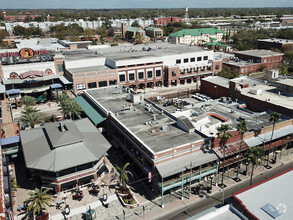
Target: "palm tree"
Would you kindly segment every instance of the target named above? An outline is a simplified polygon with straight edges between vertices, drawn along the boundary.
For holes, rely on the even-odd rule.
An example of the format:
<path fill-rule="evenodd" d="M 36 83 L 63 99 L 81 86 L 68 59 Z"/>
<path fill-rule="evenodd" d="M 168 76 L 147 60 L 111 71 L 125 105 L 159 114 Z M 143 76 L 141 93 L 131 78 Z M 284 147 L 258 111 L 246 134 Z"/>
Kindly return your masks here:
<path fill-rule="evenodd" d="M 63 93 L 59 94 L 56 98 L 56 99 L 59 105 L 66 100 L 70 99 L 68 95 L 66 93 Z"/>
<path fill-rule="evenodd" d="M 82 110 L 80 106 L 74 101 L 70 99 L 67 99 L 63 101 L 60 104 L 61 108 L 59 110 L 63 111 L 64 117 L 68 114 L 73 121 L 74 119 L 75 112 L 77 114 L 80 114 Z"/>
<path fill-rule="evenodd" d="M 224 177 L 224 173 L 225 157 L 225 150 L 226 152 L 225 148 L 226 142 L 233 136 L 231 132 L 230 134 L 230 130 L 233 128 L 226 124 L 221 124 L 221 126 L 217 128 L 217 137 L 221 139 L 220 143 L 224 149 L 223 160 L 223 164 L 222 168 L 223 166 L 222 175 L 222 181 L 221 185 L 223 186 Z"/>
<path fill-rule="evenodd" d="M 282 115 L 280 113 L 274 112 L 270 114 L 270 120 L 273 124 L 272 132 L 269 145 L 268 151 L 267 162 L 266 167 L 269 167 L 269 158 L 270 150 L 272 142 L 273 134 L 274 134 L 275 124 L 281 119 Z"/>
<path fill-rule="evenodd" d="M 36 104 L 36 99 L 33 97 L 29 96 L 25 96 L 21 99 L 23 100 L 21 101 L 23 105 L 28 106 L 32 106 Z"/>
<path fill-rule="evenodd" d="M 244 133 L 247 132 L 248 128 L 247 127 L 246 121 L 242 121 L 237 125 L 237 129 L 241 134 L 241 140 L 239 152 L 238 161 L 237 168 L 237 172 L 235 180 L 237 181 L 239 180 L 238 176 L 239 174 L 240 158 L 241 151 L 243 143 L 243 141 Z"/>
<path fill-rule="evenodd" d="M 21 111 L 21 114 L 25 115 L 30 113 L 35 112 L 36 113 L 40 111 L 41 110 L 39 110 L 35 107 L 29 106 L 25 106 L 23 111 Z"/>
<path fill-rule="evenodd" d="M 247 159 L 249 163 L 252 163 L 252 168 L 250 180 L 250 187 L 252 184 L 252 180 L 254 168 L 255 165 L 259 165 L 261 164 L 263 159 L 264 159 L 263 152 L 263 151 L 262 147 L 258 146 L 250 148 L 249 147 L 248 158 L 249 159 Z"/>
<path fill-rule="evenodd" d="M 43 122 L 43 118 L 36 112 L 30 112 L 28 113 L 22 114 L 22 116 L 20 118 L 21 121 L 23 121 L 23 123 L 26 127 L 26 125 L 30 125 L 31 128 L 34 128 L 35 125 L 39 123 Z"/>
<path fill-rule="evenodd" d="M 33 192 L 29 192 L 29 198 L 23 202 L 28 205 L 27 212 L 31 212 L 29 211 L 33 210 L 33 216 L 42 216 L 42 210 L 44 207 L 46 211 L 47 210 L 46 206 L 50 206 L 51 197 L 46 193 L 50 190 L 49 189 L 45 190 L 35 188 Z"/>
<path fill-rule="evenodd" d="M 121 183 L 122 181 L 122 186 L 124 190 L 126 187 L 126 183 L 130 182 L 129 181 L 128 173 L 129 174 L 132 176 L 134 175 L 129 171 L 126 170 L 126 169 L 130 164 L 131 163 L 127 163 L 122 167 L 124 168 L 121 168 L 117 165 L 115 165 L 115 169 L 119 172 L 120 176 L 119 176 Z"/>

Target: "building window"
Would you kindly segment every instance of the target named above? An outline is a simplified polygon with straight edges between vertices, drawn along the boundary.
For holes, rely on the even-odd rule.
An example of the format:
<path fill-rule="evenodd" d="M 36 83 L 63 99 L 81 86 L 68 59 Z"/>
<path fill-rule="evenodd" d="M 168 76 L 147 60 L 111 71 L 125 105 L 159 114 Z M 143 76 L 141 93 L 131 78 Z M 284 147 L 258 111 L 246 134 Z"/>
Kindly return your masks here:
<path fill-rule="evenodd" d="M 109 84 L 110 86 L 117 85 L 117 80 L 109 80 Z"/>
<path fill-rule="evenodd" d="M 100 81 L 99 83 L 99 87 L 107 87 L 107 81 Z"/>
<path fill-rule="evenodd" d="M 86 84 L 77 84 L 76 87 L 77 90 L 81 90 L 86 89 Z"/>
<path fill-rule="evenodd" d="M 156 77 L 161 77 L 161 70 L 159 69 L 157 70 L 156 71 Z"/>
<path fill-rule="evenodd" d="M 268 62 L 267 61 L 267 59 L 264 59 L 264 63 Z"/>
<path fill-rule="evenodd" d="M 138 72 L 138 79 L 144 79 L 144 72 Z"/>
<path fill-rule="evenodd" d="M 58 64 L 58 70 L 59 72 L 63 72 L 64 71 L 63 68 L 63 64 Z"/>
<path fill-rule="evenodd" d="M 184 63 L 188 63 L 188 58 L 184 58 Z"/>
<path fill-rule="evenodd" d="M 95 82 L 91 82 L 93 83 L 88 83 L 88 87 L 89 89 L 93 88 L 97 88 L 97 83 Z"/>
<path fill-rule="evenodd" d="M 125 74 L 121 74 L 120 76 L 119 74 L 119 81 L 121 82 L 125 82 L 126 81 L 125 76 Z"/>
<path fill-rule="evenodd" d="M 190 62 L 195 62 L 195 57 L 194 57 L 190 59 Z"/>
<path fill-rule="evenodd" d="M 129 73 L 128 77 L 129 81 L 131 81 L 135 80 L 135 73 Z"/>
<path fill-rule="evenodd" d="M 180 64 L 181 63 L 181 59 L 177 59 L 176 62 L 176 64 Z"/>
<path fill-rule="evenodd" d="M 204 56 L 204 60 L 208 60 L 208 56 Z"/>
<path fill-rule="evenodd" d="M 176 71 L 172 71 L 172 76 L 176 76 Z"/>
<path fill-rule="evenodd" d="M 118 68 L 125 68 L 125 66 L 118 66 Z"/>
<path fill-rule="evenodd" d="M 219 69 L 219 65 L 216 65 L 215 68 L 216 69 L 218 70 Z"/>
<path fill-rule="evenodd" d="M 201 61 L 202 59 L 202 57 L 197 57 L 197 61 Z"/>
<path fill-rule="evenodd" d="M 149 78 L 153 78 L 153 71 L 149 70 L 151 71 L 147 71 L 147 77 Z"/>

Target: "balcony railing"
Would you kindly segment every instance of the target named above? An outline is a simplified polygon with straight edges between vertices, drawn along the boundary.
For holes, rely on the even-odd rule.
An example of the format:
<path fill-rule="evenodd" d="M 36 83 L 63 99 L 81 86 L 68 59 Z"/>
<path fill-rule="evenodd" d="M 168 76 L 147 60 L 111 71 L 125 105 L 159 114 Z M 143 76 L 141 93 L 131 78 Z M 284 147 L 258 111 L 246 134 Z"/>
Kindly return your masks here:
<path fill-rule="evenodd" d="M 175 179 L 171 180 L 164 182 L 163 181 L 163 191 L 179 186 L 183 184 L 191 182 L 190 181 L 190 173 L 186 173 L 184 174 L 183 175 L 183 179 L 181 175 L 178 179 Z M 217 172 L 217 166 L 213 166 L 199 171 L 193 172 L 191 175 L 191 181 L 202 178 L 213 173 Z M 162 188 L 162 183 L 158 181 L 157 185 L 158 185 L 161 190 Z"/>

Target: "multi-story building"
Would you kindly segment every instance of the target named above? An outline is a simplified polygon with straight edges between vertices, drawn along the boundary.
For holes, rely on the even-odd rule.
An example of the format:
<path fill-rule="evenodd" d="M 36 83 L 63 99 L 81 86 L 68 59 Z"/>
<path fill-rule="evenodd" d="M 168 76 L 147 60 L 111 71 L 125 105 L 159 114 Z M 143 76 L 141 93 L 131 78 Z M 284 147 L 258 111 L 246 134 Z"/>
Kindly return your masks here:
<path fill-rule="evenodd" d="M 165 105 L 164 97 L 145 99 L 143 93 L 134 93 L 120 86 L 85 91 L 82 97 L 88 101 L 103 117 L 107 118 L 107 134 L 112 145 L 117 148 L 128 162 L 136 163 L 135 170 L 144 177 L 151 177 L 151 184 L 146 179 L 145 184 L 154 191 L 155 195 L 161 194 L 163 199 L 164 192 L 177 187 L 183 187 L 190 182 L 200 182 L 202 178 L 215 175 L 214 182 L 218 183 L 217 173 L 219 169 L 235 167 L 238 161 L 245 161 L 245 151 L 250 147 L 263 144 L 266 154 L 271 146 L 271 152 L 292 147 L 292 119 L 283 114 L 281 121 L 275 125 L 275 135 L 270 146 L 270 135 L 273 127 L 270 121 L 270 111 L 254 112 L 245 108 L 245 103 L 241 101 L 233 101 L 227 98 L 220 101 L 208 102 L 198 95 L 195 99 L 181 99 L 186 103 L 181 105 L 178 99 L 173 99 L 171 106 Z M 220 143 L 220 139 L 216 137 L 217 129 L 222 123 L 229 124 L 232 128 L 233 138 L 227 142 L 224 153 Z M 244 136 L 244 141 L 241 146 L 241 135 L 236 128 L 240 120 L 246 120 L 248 131 Z"/>
<path fill-rule="evenodd" d="M 157 26 L 165 26 L 169 23 L 174 22 L 182 22 L 182 18 L 180 17 L 157 17 L 159 18 L 154 18 L 154 25 Z"/>
<path fill-rule="evenodd" d="M 257 72 L 258 70 L 271 69 L 278 68 L 281 63 L 283 62 L 283 58 L 284 54 L 283 53 L 275 52 L 268 50 L 249 50 L 245 51 L 242 51 L 234 52 L 235 57 L 233 57 L 228 61 L 223 62 L 223 68 L 227 67 L 232 69 L 236 71 L 240 74 L 247 74 Z"/>
<path fill-rule="evenodd" d="M 39 15 L 33 15 L 28 12 L 22 13 L 17 14 L 19 15 L 6 15 L 8 14 L 4 11 L 2 12 L 3 16 L 3 19 L 6 21 L 23 21 L 21 22 L 26 21 L 24 20 L 28 17 L 33 20 L 37 17 L 41 16 Z"/>
<path fill-rule="evenodd" d="M 168 42 L 175 44 L 179 44 L 198 45 L 202 45 L 208 42 L 215 41 L 222 41 L 224 34 L 225 36 L 225 32 L 214 28 L 201 28 L 199 29 L 184 29 L 171 34 L 168 39 Z"/>
<path fill-rule="evenodd" d="M 161 28 L 149 27 L 145 29 L 145 31 L 146 35 L 152 38 L 159 39 L 163 37 L 163 30 Z"/>

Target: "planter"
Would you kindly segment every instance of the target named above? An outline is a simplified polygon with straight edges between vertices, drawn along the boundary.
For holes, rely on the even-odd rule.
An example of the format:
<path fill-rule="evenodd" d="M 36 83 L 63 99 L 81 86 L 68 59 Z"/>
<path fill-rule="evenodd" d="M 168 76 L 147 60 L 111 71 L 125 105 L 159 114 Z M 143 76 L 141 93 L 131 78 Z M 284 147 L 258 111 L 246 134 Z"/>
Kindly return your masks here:
<path fill-rule="evenodd" d="M 129 189 L 130 188 L 126 186 L 127 191 L 126 189 L 124 192 L 119 191 L 121 192 L 118 191 L 122 189 L 123 188 L 119 188 L 117 191 L 117 193 L 118 195 L 124 197 L 122 196 L 126 196 L 130 193 L 132 193 L 130 189 Z"/>
<path fill-rule="evenodd" d="M 118 195 L 119 198 L 123 205 L 123 207 L 132 209 L 138 207 L 139 205 L 139 203 L 132 193 L 129 194 L 125 196 L 120 196 Z"/>

